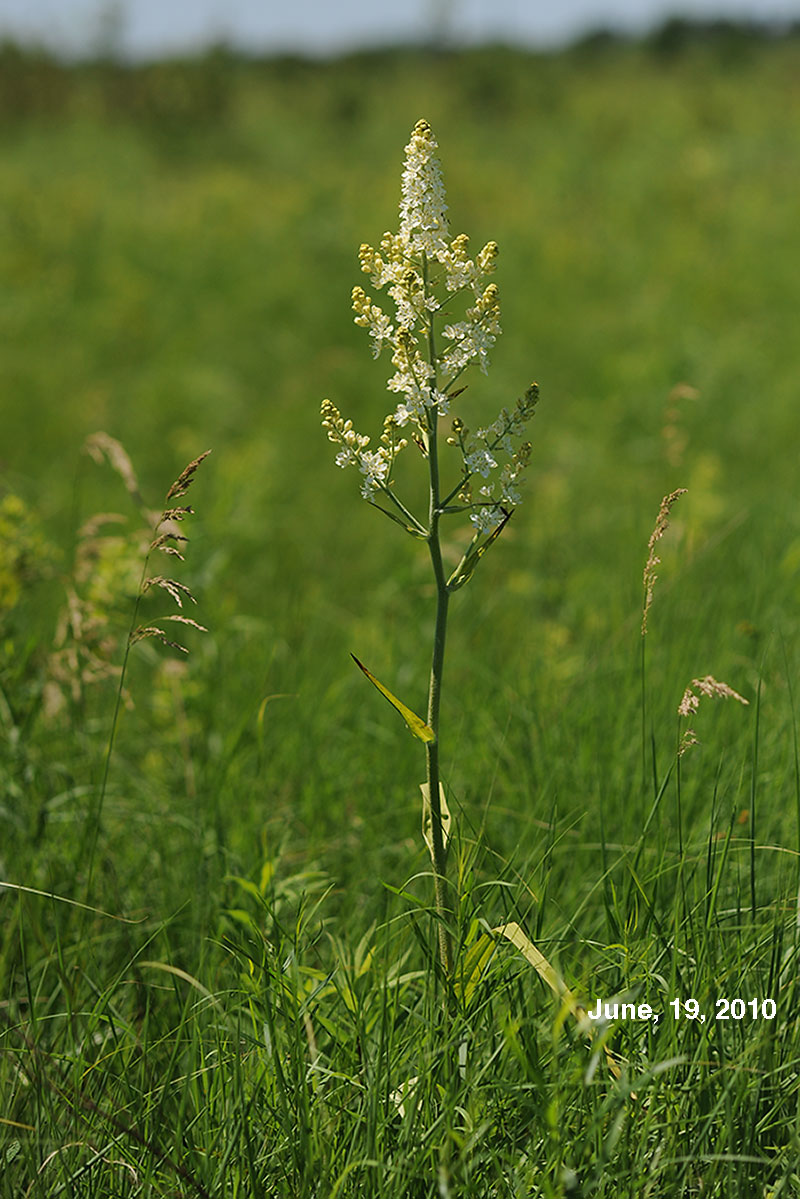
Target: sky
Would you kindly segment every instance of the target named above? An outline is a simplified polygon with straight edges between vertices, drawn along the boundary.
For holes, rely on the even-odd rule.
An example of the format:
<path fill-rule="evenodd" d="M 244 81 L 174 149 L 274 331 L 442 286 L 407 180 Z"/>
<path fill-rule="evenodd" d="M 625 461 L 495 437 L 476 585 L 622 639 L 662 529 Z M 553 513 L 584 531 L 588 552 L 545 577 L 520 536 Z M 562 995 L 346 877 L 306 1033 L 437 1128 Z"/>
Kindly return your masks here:
<path fill-rule="evenodd" d="M 428 40 L 437 32 L 456 44 L 496 40 L 545 47 L 561 44 L 590 30 L 606 27 L 639 34 L 671 16 L 752 18 L 773 21 L 800 20 L 800 0 L 557 0 L 406 0 L 400 3 L 377 0 L 0 0 L 0 36 L 36 41 L 69 54 L 83 53 L 112 45 L 134 59 L 192 50 L 219 40 L 259 53 L 295 52 L 324 55 L 390 43 Z"/>

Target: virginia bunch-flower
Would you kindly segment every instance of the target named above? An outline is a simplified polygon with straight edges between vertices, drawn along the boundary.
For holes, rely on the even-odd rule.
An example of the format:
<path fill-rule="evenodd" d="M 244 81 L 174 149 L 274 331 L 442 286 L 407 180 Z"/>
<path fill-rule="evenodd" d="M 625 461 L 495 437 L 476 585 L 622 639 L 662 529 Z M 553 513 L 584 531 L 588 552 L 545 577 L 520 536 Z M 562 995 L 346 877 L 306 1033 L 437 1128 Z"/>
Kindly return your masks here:
<path fill-rule="evenodd" d="M 437 606 L 426 722 L 400 701 L 356 659 L 357 664 L 400 713 L 413 733 L 426 745 L 427 781 L 422 785 L 424 837 L 432 858 L 441 965 L 446 975 L 452 974 L 452 907 L 446 887 L 446 849 L 450 819 L 439 773 L 439 712 L 449 597 L 468 579 L 521 500 L 520 479 L 530 457 L 530 445 L 523 437 L 539 393 L 534 383 L 512 408 L 503 407 L 491 423 L 472 434 L 458 416 L 453 419 L 447 443 L 453 450 L 450 479 L 444 484 L 439 456 L 439 425 L 464 387 L 462 378 L 472 364 L 487 372 L 490 352 L 500 332 L 499 288 L 487 278 L 494 272 L 499 247 L 491 240 L 472 258 L 466 234 L 450 237 L 446 198 L 435 138 L 427 121 L 419 120 L 406 147 L 397 233 L 385 233 L 377 249 L 365 243 L 359 249 L 360 264 L 374 291 L 386 290 L 389 302 L 381 306 L 359 285 L 351 291 L 355 323 L 369 332 L 374 356 L 389 351 L 393 370 L 386 385 L 393 398 L 377 445 L 360 433 L 329 399 L 322 401 L 322 425 L 337 448 L 336 462 L 341 468 L 355 467 L 361 475 L 361 495 L 411 534 L 427 542 L 436 586 Z M 393 471 L 398 455 L 413 443 L 427 462 L 427 506 L 398 496 Z M 472 525 L 472 537 L 459 563 L 448 576 L 443 565 L 439 524 L 445 516 L 465 514 Z"/>

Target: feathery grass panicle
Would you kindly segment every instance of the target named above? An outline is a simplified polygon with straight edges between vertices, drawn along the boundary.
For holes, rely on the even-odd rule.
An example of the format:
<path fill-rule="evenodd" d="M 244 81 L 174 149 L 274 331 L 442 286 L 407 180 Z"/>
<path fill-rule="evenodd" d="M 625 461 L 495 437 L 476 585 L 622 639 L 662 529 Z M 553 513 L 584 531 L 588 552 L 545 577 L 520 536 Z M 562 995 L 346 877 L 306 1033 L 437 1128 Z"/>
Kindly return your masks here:
<path fill-rule="evenodd" d="M 693 679 L 691 683 L 685 690 L 677 711 L 679 716 L 686 719 L 697 712 L 702 697 L 710 697 L 731 698 L 745 706 L 749 706 L 749 701 L 738 693 L 727 684 L 716 680 L 713 676 L 708 675 L 700 679 Z M 693 729 L 687 728 L 682 735 L 678 751 L 680 757 L 692 746 L 699 743 Z"/>
<path fill-rule="evenodd" d="M 188 539 L 176 526 L 195 511 L 191 506 L 171 506 L 170 502 L 185 496 L 194 479 L 197 469 L 209 454 L 209 449 L 187 465 L 169 489 L 166 495 L 164 508 L 157 520 L 145 563 L 142 581 L 139 592 L 139 600 L 153 587 L 163 590 L 174 600 L 178 608 L 182 608 L 184 598 L 196 604 L 195 598 L 187 585 L 160 575 L 148 576 L 147 571 L 150 555 L 156 549 L 184 561 L 183 555 L 173 542 L 187 543 Z M 133 629 L 129 637 L 130 645 L 146 638 L 155 638 L 165 645 L 187 654 L 188 648 L 168 638 L 164 630 L 152 623 Z M 178 614 L 172 614 L 157 619 L 179 623 L 206 633 L 206 628 L 191 618 Z"/>
<path fill-rule="evenodd" d="M 84 522 L 79 532 L 73 577 L 67 584 L 67 603 L 58 625 L 55 653 L 51 657 L 51 685 L 48 694 L 51 711 L 63 704 L 63 689 L 69 687 L 73 700 L 78 699 L 83 685 L 111 677 L 120 680 L 125 670 L 115 659 L 119 646 L 112 617 L 121 600 L 135 597 L 133 625 L 128 637 L 128 647 L 145 638 L 152 637 L 185 654 L 188 649 L 170 638 L 151 621 L 141 627 L 134 627 L 140 601 L 153 587 L 166 592 L 181 609 L 185 600 L 197 603 L 188 586 L 160 574 L 148 576 L 149 558 L 155 548 L 182 561 L 184 557 L 177 545 L 188 542 L 179 525 L 194 511 L 190 506 L 174 504 L 185 496 L 197 470 L 211 451 L 206 451 L 187 465 L 169 488 L 160 514 L 146 506 L 131 459 L 120 442 L 101 430 L 86 438 L 83 449 L 97 464 L 107 462 L 121 479 L 151 531 L 149 539 L 146 528 L 127 532 L 125 516 L 115 513 L 97 513 Z M 203 626 L 185 616 L 173 615 L 155 619 L 174 621 L 207 632 Z M 129 706 L 130 698 L 123 688 L 123 697 Z"/>
<path fill-rule="evenodd" d="M 687 717 L 698 710 L 701 696 L 713 697 L 732 698 L 744 705 L 749 705 L 749 701 L 740 695 L 727 684 L 716 680 L 713 676 L 708 675 L 701 679 L 693 679 L 691 684 L 686 688 L 677 712 L 680 716 Z"/>
<path fill-rule="evenodd" d="M 82 451 L 98 465 L 107 463 L 122 481 L 145 525 L 131 529 L 126 515 L 113 512 L 94 513 L 84 521 L 78 530 L 71 569 L 64 581 L 65 601 L 58 616 L 52 650 L 48 657 L 47 679 L 44 685 L 45 710 L 50 718 L 66 710 L 67 701 L 79 706 L 93 687 L 115 679 L 126 707 L 132 707 L 132 699 L 121 683 L 119 623 L 131 600 L 140 594 L 143 560 L 147 557 L 149 540 L 147 528 L 159 520 L 157 513 L 146 506 L 132 462 L 122 443 L 102 430 L 98 431 L 85 438 Z"/>
<path fill-rule="evenodd" d="M 660 563 L 660 558 L 656 555 L 655 548 L 657 543 L 664 535 L 669 525 L 669 513 L 674 503 L 683 495 L 687 493 L 687 488 L 679 488 L 663 497 L 655 526 L 648 542 L 648 556 L 643 575 L 644 598 L 641 631 L 643 638 L 647 632 L 647 618 L 653 599 L 655 583 L 657 579 L 656 568 Z"/>
<path fill-rule="evenodd" d="M 44 688 L 46 712 L 53 717 L 65 708 L 67 697 L 74 704 L 80 704 L 90 689 L 109 679 L 119 680 L 120 672 L 117 618 L 121 616 L 121 605 L 136 594 L 143 556 L 147 551 L 147 531 L 128 529 L 126 517 L 117 513 L 98 513 L 86 520 L 78 531 L 72 570 L 64 581 L 65 601 L 57 619 L 52 649 L 48 657 L 48 677 Z M 132 706 L 130 696 L 124 691 L 125 706 Z"/>
<path fill-rule="evenodd" d="M 129 643 L 133 644 L 146 638 L 155 638 L 166 646 L 173 648 L 184 654 L 188 654 L 188 648 L 183 645 L 168 638 L 164 630 L 157 626 L 139 626 L 131 635 Z M 202 632 L 208 632 L 207 628 L 192 619 L 176 614 L 171 614 L 157 618 L 161 620 L 178 622 L 192 627 Z"/>
<path fill-rule="evenodd" d="M 187 492 L 201 463 L 208 457 L 211 451 L 209 450 L 204 452 L 186 466 L 167 492 L 166 498 L 167 502 L 174 499 L 183 497 Z M 192 512 L 191 507 L 182 511 Z M 167 518 L 164 513 L 162 519 Z"/>

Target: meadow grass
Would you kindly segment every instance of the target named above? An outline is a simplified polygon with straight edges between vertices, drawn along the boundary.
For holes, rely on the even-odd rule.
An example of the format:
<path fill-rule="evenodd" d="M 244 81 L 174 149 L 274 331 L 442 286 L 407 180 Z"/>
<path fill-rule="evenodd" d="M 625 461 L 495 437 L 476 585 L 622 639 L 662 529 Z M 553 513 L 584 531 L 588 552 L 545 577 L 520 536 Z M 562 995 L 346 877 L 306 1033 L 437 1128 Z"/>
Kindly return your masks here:
<path fill-rule="evenodd" d="M 800 774 L 796 741 L 800 543 L 796 486 L 798 43 L 771 44 L 691 43 L 679 53 L 615 44 L 539 58 L 495 50 L 448 56 L 398 52 L 323 64 L 212 62 L 213 78 L 176 65 L 145 76 L 98 66 L 52 77 L 53 110 L 6 111 L 0 130 L 0 267 L 5 386 L 0 507 L 1 1018 L 0 1194 L 42 1196 L 789 1196 L 799 1193 L 797 984 Z M 486 386 L 503 404 L 533 372 L 542 386 L 527 499 L 492 553 L 491 570 L 453 597 L 441 760 L 454 820 L 456 1010 L 445 1015 L 413 743 L 349 662 L 352 649 L 418 711 L 423 707 L 433 630 L 431 581 L 415 546 L 391 537 L 335 471 L 317 422 L 321 395 L 341 398 L 359 428 L 386 412 L 383 367 L 371 368 L 347 307 L 360 240 L 395 221 L 399 149 L 421 114 L 437 129 L 455 224 L 499 243 L 504 330 Z M 132 647 L 92 868 L 85 834 L 100 793 L 120 665 L 141 575 L 138 509 L 118 478 L 81 451 L 100 428 L 125 444 L 151 505 L 185 462 L 215 448 L 194 487 L 190 553 L 182 570 L 209 630 L 178 665 L 149 640 Z M 485 955 L 482 935 L 516 920 L 583 1002 L 619 996 L 663 1010 L 661 1022 L 620 1022 L 589 1036 L 510 942 Z M 92 603 L 103 669 L 71 686 L 58 631 L 70 586 Z M 678 760 L 684 688 L 710 673 L 747 698 L 750 706 L 705 698 L 691 724 L 699 741 Z M 688 488 L 669 516 L 642 657 L 642 573 L 661 496 Z M 716 999 L 775 999 L 775 1018 L 713 1020 Z M 88 570 L 79 531 L 95 513 L 116 513 Z M 668 1001 L 694 997 L 707 1020 L 672 1019 Z M 464 545 L 443 547 L 454 566 Z"/>

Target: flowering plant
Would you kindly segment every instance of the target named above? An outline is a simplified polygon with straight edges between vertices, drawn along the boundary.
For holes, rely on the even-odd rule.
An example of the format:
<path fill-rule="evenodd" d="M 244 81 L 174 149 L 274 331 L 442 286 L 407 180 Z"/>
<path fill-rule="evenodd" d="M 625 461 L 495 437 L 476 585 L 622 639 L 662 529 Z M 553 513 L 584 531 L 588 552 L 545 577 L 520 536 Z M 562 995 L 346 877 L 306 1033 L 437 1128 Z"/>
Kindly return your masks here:
<path fill-rule="evenodd" d="M 443 486 L 439 456 L 439 424 L 464 388 L 459 381 L 474 362 L 487 374 L 490 350 L 500 332 L 498 287 L 486 278 L 493 273 L 499 248 L 492 240 L 472 259 L 468 254 L 469 239 L 464 233 L 450 239 L 445 192 L 435 138 L 427 121 L 419 120 L 405 149 L 398 233 L 385 233 L 377 250 L 364 243 L 359 250 L 360 265 L 376 289 L 387 288 L 395 310 L 392 318 L 358 285 L 351 292 L 356 324 L 370 331 L 375 358 L 389 346 L 394 372 L 386 386 L 399 400 L 384 420 L 380 444 L 371 449 L 369 436 L 359 434 L 328 398 L 321 403 L 322 425 L 338 448 L 335 461 L 340 467 L 357 466 L 362 476 L 361 495 L 412 535 L 427 542 L 437 589 L 437 610 L 426 722 L 417 717 L 362 667 L 426 746 L 427 782 L 423 786 L 423 829 L 433 862 L 441 962 L 448 975 L 452 967 L 445 885 L 446 843 L 449 815 L 439 776 L 439 708 L 449 596 L 470 578 L 481 556 L 501 532 L 521 498 L 519 480 L 530 458 L 530 443 L 521 440 L 538 398 L 537 384 L 532 384 L 512 409 L 503 407 L 494 422 L 472 434 L 456 416 L 446 443 L 457 450 L 455 480 Z M 412 439 L 428 465 L 428 513 L 420 515 L 396 493 L 393 472 L 397 456 L 408 446 Z M 441 518 L 466 513 L 473 527 L 471 539 L 458 565 L 448 576 L 444 569 L 440 540 Z M 450 306 L 462 295 L 467 300 L 462 320 L 453 320 Z"/>

